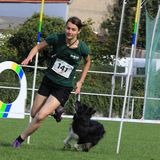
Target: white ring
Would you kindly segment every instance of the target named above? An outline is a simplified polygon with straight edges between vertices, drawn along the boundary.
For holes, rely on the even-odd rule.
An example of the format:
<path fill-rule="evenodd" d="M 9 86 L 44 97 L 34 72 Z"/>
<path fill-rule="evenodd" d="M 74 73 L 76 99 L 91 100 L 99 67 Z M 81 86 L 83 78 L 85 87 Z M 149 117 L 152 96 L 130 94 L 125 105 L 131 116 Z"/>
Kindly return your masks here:
<path fill-rule="evenodd" d="M 19 78 L 20 82 L 20 90 L 19 94 L 16 99 L 13 103 L 5 103 L 0 100 L 0 118 L 24 118 L 25 106 L 27 94 L 27 86 L 26 77 L 23 70 L 22 71 L 21 65 L 20 67 L 17 63 L 10 61 L 6 61 L 1 63 L 0 64 L 0 73 L 4 71 L 5 70 L 10 69 L 16 72 Z"/>

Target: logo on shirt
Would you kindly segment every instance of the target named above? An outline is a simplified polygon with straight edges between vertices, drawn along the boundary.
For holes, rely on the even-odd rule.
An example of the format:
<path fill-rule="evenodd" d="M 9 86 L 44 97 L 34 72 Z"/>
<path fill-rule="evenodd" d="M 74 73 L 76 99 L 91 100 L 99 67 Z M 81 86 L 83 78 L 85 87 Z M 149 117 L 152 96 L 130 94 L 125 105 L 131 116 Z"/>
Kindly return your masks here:
<path fill-rule="evenodd" d="M 79 56 L 71 55 L 70 56 L 70 57 L 76 60 L 80 59 L 79 58 Z"/>

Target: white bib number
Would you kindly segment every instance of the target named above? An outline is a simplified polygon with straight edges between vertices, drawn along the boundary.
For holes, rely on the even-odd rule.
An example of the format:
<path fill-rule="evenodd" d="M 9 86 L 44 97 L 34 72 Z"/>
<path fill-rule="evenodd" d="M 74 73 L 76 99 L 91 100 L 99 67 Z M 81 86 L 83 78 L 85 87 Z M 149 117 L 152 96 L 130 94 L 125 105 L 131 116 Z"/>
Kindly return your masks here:
<path fill-rule="evenodd" d="M 52 70 L 56 72 L 58 74 L 66 78 L 70 78 L 69 77 L 74 67 L 69 64 L 66 62 L 62 60 L 57 58 L 52 68 Z"/>

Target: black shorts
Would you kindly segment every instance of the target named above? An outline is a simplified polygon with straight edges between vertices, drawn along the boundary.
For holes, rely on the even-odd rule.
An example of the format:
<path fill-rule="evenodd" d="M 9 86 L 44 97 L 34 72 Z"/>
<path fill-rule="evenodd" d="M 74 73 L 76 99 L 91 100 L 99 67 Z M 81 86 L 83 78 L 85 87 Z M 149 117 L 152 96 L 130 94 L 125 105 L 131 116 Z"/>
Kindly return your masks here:
<path fill-rule="evenodd" d="M 48 77 L 44 76 L 44 77 L 40 86 L 39 91 L 38 89 L 38 94 L 40 94 L 40 95 L 48 97 L 49 95 L 53 95 L 54 97 L 58 99 L 58 100 L 61 104 L 63 107 L 64 105 L 68 99 L 71 92 L 73 88 L 69 87 L 66 87 L 58 85 L 52 82 Z"/>

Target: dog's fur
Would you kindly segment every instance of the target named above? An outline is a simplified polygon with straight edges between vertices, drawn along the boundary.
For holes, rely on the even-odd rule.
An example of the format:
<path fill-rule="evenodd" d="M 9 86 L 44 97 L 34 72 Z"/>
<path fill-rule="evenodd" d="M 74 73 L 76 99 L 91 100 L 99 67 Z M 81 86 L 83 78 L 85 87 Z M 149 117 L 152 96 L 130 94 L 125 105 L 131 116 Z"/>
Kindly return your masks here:
<path fill-rule="evenodd" d="M 70 140 L 75 139 L 77 142 L 74 146 L 77 150 L 88 151 L 99 142 L 99 141 L 103 136 L 105 133 L 105 131 L 103 125 L 98 122 L 94 120 L 91 120 L 92 115 L 96 112 L 92 107 L 89 107 L 84 104 L 82 104 L 78 101 L 77 100 L 75 108 L 76 112 L 73 117 L 73 121 L 69 130 L 69 132 L 68 136 L 64 141 L 64 148 L 71 148 Z"/>

